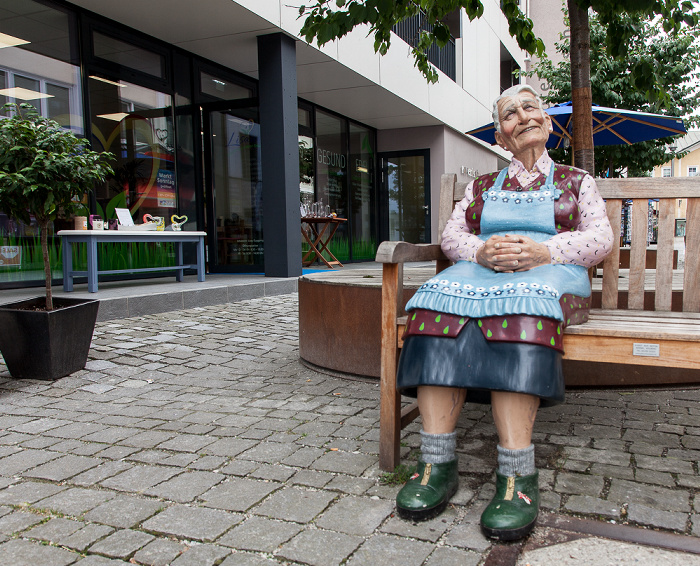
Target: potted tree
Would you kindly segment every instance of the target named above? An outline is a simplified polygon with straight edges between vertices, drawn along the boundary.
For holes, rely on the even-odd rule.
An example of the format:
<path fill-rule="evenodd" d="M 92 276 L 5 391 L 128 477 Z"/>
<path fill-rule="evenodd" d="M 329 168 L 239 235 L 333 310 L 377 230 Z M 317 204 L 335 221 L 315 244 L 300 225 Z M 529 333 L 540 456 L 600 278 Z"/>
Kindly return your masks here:
<path fill-rule="evenodd" d="M 113 154 L 93 152 L 86 147 L 87 142 L 53 121 L 42 117 L 32 105 L 11 103 L 2 106 L 8 117 L 0 118 L 0 211 L 29 225 L 33 216 L 39 228 L 46 288 L 45 296 L 0 306 L 0 348 L 11 376 L 18 378 L 56 379 L 83 368 L 86 362 L 97 314 L 99 301 L 61 298 L 53 299 L 51 285 L 51 269 L 48 246 L 48 224 L 61 215 L 71 215 L 85 194 L 112 172 L 109 162 Z"/>

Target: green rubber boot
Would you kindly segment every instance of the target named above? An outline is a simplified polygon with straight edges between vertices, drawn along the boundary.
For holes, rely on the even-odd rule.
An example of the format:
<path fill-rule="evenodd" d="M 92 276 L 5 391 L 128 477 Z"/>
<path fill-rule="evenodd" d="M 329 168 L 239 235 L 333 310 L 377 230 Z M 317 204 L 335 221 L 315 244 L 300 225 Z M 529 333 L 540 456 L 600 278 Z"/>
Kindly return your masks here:
<path fill-rule="evenodd" d="M 456 493 L 459 484 L 457 460 L 456 459 L 440 464 L 429 464 L 419 461 L 415 472 L 397 495 L 396 505 L 399 516 L 405 519 L 415 521 L 428 520 L 440 514 L 445 508 L 450 498 Z"/>
<path fill-rule="evenodd" d="M 503 541 L 513 541 L 527 536 L 534 527 L 538 516 L 539 504 L 538 471 L 533 474 L 525 476 L 506 477 L 497 472 L 496 494 L 481 516 L 481 527 L 484 534 L 488 537 Z"/>

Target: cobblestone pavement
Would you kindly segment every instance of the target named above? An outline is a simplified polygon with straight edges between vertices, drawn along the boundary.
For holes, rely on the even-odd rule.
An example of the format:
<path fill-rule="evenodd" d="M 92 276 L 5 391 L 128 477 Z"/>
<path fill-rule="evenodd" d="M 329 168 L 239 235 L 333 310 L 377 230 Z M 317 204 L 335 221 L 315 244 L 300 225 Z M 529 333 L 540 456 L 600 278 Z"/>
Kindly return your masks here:
<path fill-rule="evenodd" d="M 488 407 L 469 404 L 459 423 L 461 487 L 444 515 L 425 524 L 408 524 L 393 515 L 396 486 L 383 483 L 378 464 L 378 387 L 375 382 L 343 379 L 311 370 L 298 361 L 297 295 L 286 295 L 97 324 L 87 369 L 54 382 L 12 380 L 0 365 L 0 566 L 100 566 L 126 564 L 187 566 L 305 564 L 309 565 L 483 565 L 492 545 L 479 533 L 478 516 L 492 493 L 496 438 Z M 700 475 L 700 389 L 658 391 L 571 391 L 566 405 L 540 411 L 535 432 L 538 466 L 541 470 L 544 512 L 588 517 L 604 523 L 624 523 L 700 537 Z M 419 443 L 418 424 L 414 422 L 404 434 L 404 462 L 414 458 Z"/>

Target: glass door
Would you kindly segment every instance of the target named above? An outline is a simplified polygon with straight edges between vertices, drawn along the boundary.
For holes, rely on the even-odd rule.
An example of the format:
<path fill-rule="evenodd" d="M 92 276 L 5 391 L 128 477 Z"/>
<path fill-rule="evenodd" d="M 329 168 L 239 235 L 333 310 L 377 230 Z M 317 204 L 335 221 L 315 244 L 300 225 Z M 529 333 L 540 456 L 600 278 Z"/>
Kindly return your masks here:
<path fill-rule="evenodd" d="M 204 139 L 209 264 L 211 272 L 263 272 L 262 193 L 260 130 L 257 105 L 249 100 L 232 103 L 214 103 L 203 108 Z"/>
<path fill-rule="evenodd" d="M 385 206 L 384 221 L 386 227 L 388 211 L 388 239 L 394 241 L 405 241 L 411 243 L 423 243 L 430 242 L 430 197 L 429 174 L 429 156 L 427 151 L 387 153 L 380 154 L 382 177 L 382 195 Z"/>

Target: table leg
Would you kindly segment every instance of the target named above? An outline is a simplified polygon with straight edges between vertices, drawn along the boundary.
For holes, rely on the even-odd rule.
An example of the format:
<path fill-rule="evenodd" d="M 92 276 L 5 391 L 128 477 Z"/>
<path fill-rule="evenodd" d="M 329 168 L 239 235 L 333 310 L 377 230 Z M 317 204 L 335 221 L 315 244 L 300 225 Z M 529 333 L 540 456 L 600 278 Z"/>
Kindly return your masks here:
<path fill-rule="evenodd" d="M 319 255 L 318 250 L 315 244 L 309 236 L 302 226 L 301 230 L 304 238 L 309 245 L 311 249 L 305 253 L 302 258 L 302 265 L 306 267 L 312 265 L 316 259 Z M 311 223 L 307 223 L 312 234 L 313 239 L 318 242 L 318 233 L 315 227 Z M 309 256 L 311 256 L 309 260 Z"/>
<path fill-rule="evenodd" d="M 182 242 L 175 242 L 175 262 L 178 267 L 183 265 Z M 176 270 L 176 281 L 180 282 L 184 281 L 184 267 Z"/>
<path fill-rule="evenodd" d="M 335 222 L 332 229 L 330 233 L 325 240 L 320 242 L 320 250 L 321 252 L 325 250 L 329 255 L 331 259 L 330 261 L 324 261 L 331 269 L 333 265 L 338 265 L 343 267 L 343 265 L 334 255 L 330 250 L 327 245 L 332 239 L 334 235 L 340 224 Z"/>
<path fill-rule="evenodd" d="M 97 242 L 96 238 L 89 238 L 87 245 L 87 266 L 88 290 L 90 293 L 94 293 L 98 291 L 98 276 L 97 253 Z"/>
<path fill-rule="evenodd" d="M 202 282 L 205 281 L 205 254 L 204 237 L 200 235 L 197 245 L 197 274 L 198 282 Z"/>
<path fill-rule="evenodd" d="M 331 263 L 322 255 L 322 251 L 325 246 L 323 242 L 323 237 L 327 230 L 330 225 L 326 222 L 320 232 L 315 231 L 316 237 L 313 243 L 313 249 L 315 250 L 316 256 L 319 260 L 323 262 L 326 266 L 332 269 Z M 333 258 L 332 254 L 329 253 Z"/>
<path fill-rule="evenodd" d="M 63 290 L 66 292 L 73 292 L 72 259 L 72 244 L 66 237 L 62 237 L 63 272 Z"/>

